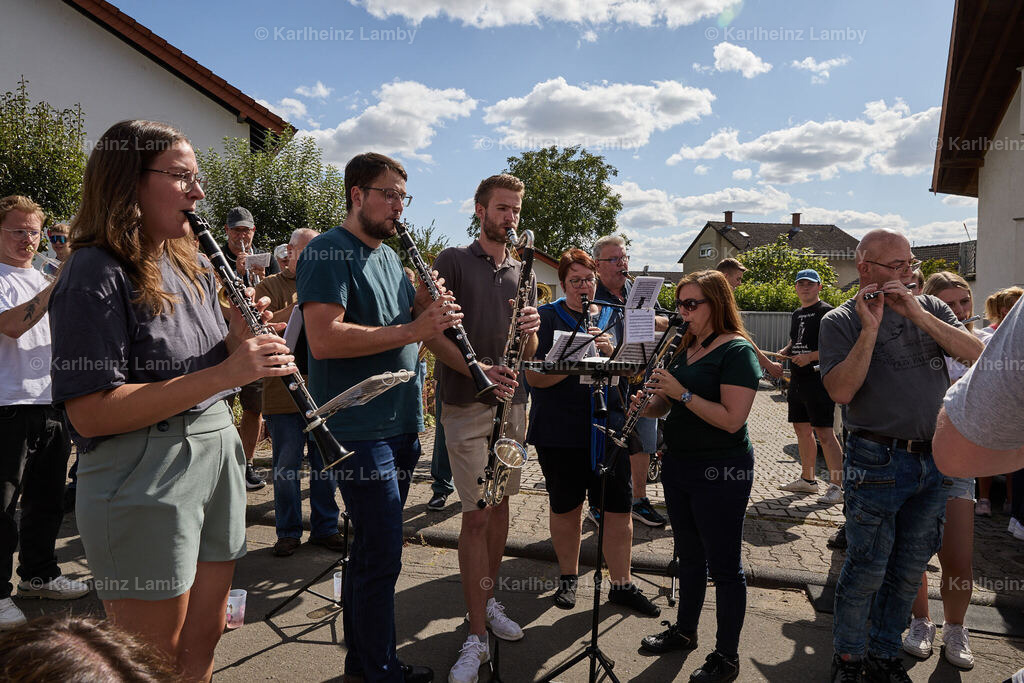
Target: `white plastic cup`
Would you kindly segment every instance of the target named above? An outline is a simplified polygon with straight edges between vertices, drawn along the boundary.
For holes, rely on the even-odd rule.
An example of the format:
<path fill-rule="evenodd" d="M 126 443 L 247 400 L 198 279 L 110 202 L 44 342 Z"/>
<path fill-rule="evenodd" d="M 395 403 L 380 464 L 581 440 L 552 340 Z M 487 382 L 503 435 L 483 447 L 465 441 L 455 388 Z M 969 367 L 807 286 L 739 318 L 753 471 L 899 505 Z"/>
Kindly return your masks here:
<path fill-rule="evenodd" d="M 342 582 L 343 572 L 339 571 L 334 573 L 333 590 L 334 599 L 337 603 L 342 599 Z"/>
<path fill-rule="evenodd" d="M 244 621 L 245 605 L 247 592 L 242 589 L 231 589 L 229 592 L 226 613 L 226 625 L 228 629 L 234 629 L 243 625 Z"/>

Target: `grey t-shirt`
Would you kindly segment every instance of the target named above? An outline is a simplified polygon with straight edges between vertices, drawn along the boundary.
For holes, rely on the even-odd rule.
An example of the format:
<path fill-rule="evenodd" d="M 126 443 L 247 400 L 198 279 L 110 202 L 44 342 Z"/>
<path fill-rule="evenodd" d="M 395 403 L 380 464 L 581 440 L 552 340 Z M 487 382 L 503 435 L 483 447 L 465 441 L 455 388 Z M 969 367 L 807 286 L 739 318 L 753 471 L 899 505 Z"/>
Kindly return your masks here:
<path fill-rule="evenodd" d="M 905 317 L 886 307 L 883 314 L 870 364 L 865 380 L 848 407 L 846 421 L 848 430 L 865 430 L 899 439 L 930 440 L 933 435 L 942 398 L 950 384 L 945 362 L 945 353 L 936 341 Z M 855 308 L 855 301 L 851 299 L 826 314 L 822 320 L 819 335 L 820 370 L 823 377 L 846 358 L 858 339 L 862 325 Z M 916 298 L 925 311 L 946 323 L 964 329 L 948 306 L 937 297 L 922 295 Z"/>
<path fill-rule="evenodd" d="M 999 326 L 982 355 L 960 380 L 951 387 L 945 397 L 946 412 L 956 429 L 970 441 L 980 446 L 995 450 L 1015 450 L 1024 445 L 1024 422 L 1021 411 L 1024 404 L 1024 304 L 1018 302 Z"/>
<path fill-rule="evenodd" d="M 164 290 L 179 297 L 172 314 L 166 309 L 156 318 L 149 311 L 131 302 L 136 291 L 118 260 L 101 248 L 91 247 L 75 251 L 65 265 L 49 303 L 52 352 L 51 376 L 53 384 L 53 402 L 58 405 L 70 399 L 123 385 L 167 380 L 216 365 L 229 355 L 224 340 L 228 330 L 217 303 L 216 286 L 211 270 L 201 282 L 206 297 L 201 302 L 172 267 L 166 254 L 160 264 Z M 234 394 L 234 389 L 212 395 L 186 412 L 201 412 L 218 400 Z M 89 450 L 97 440 L 76 437 L 79 450 Z"/>

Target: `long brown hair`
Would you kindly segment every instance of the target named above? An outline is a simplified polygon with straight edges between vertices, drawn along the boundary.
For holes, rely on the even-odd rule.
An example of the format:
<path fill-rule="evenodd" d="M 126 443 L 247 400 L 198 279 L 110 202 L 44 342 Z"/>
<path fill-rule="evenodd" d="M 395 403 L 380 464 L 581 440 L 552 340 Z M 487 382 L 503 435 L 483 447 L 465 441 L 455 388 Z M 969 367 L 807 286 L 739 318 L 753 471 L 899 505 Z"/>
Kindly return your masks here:
<path fill-rule="evenodd" d="M 697 284 L 711 311 L 710 321 L 713 333 L 717 335 L 731 333 L 740 335 L 749 340 L 749 336 L 744 326 L 734 298 L 732 289 L 722 272 L 715 270 L 701 270 L 684 275 L 675 287 L 675 298 L 679 298 L 680 289 L 689 284 Z M 695 335 L 688 331 L 684 336 L 677 353 L 682 352 L 695 341 Z"/>
<path fill-rule="evenodd" d="M 150 165 L 157 156 L 180 142 L 190 142 L 179 130 L 165 123 L 142 120 L 127 120 L 116 123 L 106 131 L 89 157 L 84 176 L 81 205 L 72 223 L 69 242 L 72 252 L 85 247 L 100 247 L 116 258 L 121 264 L 137 292 L 133 302 L 150 310 L 154 316 L 162 314 L 165 305 L 172 314 L 176 297 L 163 289 L 160 267 L 160 254 L 147 249 L 146 238 L 142 229 L 142 214 L 138 201 L 138 185 L 142 170 Z M 201 301 L 205 296 L 200 282 L 207 271 L 199 264 L 196 245 L 192 235 L 165 241 L 164 247 L 172 266 L 195 291 Z"/>

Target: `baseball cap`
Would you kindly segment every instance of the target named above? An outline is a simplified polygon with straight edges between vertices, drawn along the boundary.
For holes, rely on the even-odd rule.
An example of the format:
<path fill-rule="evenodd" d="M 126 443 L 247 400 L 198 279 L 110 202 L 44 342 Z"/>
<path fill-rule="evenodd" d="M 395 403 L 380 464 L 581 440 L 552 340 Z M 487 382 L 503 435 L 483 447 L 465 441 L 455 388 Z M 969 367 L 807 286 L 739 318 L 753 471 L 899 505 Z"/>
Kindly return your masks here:
<path fill-rule="evenodd" d="M 242 207 L 235 207 L 230 209 L 227 215 L 226 224 L 228 228 L 241 226 L 253 228 L 255 227 L 252 214 L 246 209 Z"/>
<path fill-rule="evenodd" d="M 794 281 L 809 280 L 816 283 L 821 283 L 821 279 L 817 271 L 810 269 L 805 269 L 798 272 Z"/>

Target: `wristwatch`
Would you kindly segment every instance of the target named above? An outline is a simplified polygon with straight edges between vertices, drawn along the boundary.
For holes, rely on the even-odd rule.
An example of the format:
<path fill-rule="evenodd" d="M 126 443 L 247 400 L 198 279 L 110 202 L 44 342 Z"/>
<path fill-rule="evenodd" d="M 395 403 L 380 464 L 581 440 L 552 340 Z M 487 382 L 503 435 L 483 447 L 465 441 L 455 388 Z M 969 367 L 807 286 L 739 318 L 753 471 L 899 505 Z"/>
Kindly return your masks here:
<path fill-rule="evenodd" d="M 684 391 L 681 395 L 678 401 L 685 404 L 690 402 L 693 396 L 692 392 L 688 391 Z"/>

